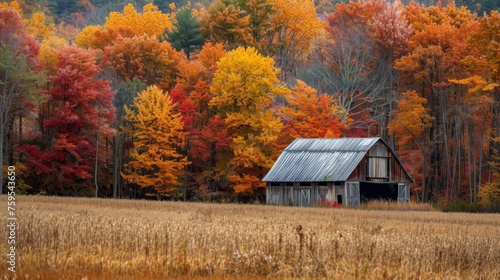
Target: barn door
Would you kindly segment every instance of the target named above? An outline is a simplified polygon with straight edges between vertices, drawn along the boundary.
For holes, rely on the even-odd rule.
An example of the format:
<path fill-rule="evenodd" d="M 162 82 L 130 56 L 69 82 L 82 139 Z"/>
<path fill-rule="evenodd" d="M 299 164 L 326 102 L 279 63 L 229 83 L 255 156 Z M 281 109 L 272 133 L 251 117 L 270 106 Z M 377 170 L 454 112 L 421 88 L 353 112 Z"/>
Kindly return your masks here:
<path fill-rule="evenodd" d="M 398 186 L 398 202 L 404 203 L 408 203 L 410 199 L 410 193 L 409 184 L 405 183 L 399 183 Z"/>
<path fill-rule="evenodd" d="M 346 193 L 347 205 L 349 207 L 359 207 L 360 203 L 360 197 L 359 182 L 346 182 L 346 186 L 347 194 Z"/>
<path fill-rule="evenodd" d="M 310 194 L 311 190 L 309 189 L 301 189 L 300 192 L 299 205 L 302 206 L 310 206 L 310 202 L 311 198 Z"/>

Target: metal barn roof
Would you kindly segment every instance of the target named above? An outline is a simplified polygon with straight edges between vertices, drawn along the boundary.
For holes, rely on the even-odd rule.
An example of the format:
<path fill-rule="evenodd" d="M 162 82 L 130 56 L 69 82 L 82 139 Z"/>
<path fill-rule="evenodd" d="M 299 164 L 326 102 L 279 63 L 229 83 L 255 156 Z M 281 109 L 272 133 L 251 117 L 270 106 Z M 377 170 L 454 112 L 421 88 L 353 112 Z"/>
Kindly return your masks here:
<path fill-rule="evenodd" d="M 370 148 L 382 138 L 347 138 L 327 139 L 307 138 L 294 140 L 283 152 L 279 157 L 271 169 L 263 179 L 266 182 L 299 182 L 344 181 L 348 179 L 351 174 Z"/>

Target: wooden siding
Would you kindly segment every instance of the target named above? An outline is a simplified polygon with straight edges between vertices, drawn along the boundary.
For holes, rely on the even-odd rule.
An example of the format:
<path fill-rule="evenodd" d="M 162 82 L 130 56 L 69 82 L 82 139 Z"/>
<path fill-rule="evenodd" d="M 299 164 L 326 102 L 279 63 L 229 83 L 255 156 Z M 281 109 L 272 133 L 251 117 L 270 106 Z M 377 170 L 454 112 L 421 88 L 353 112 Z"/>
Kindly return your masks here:
<path fill-rule="evenodd" d="M 266 203 L 274 205 L 301 206 L 309 207 L 314 206 L 320 203 L 338 203 L 350 207 L 359 207 L 362 200 L 362 182 L 348 181 L 346 182 L 329 182 L 325 184 L 324 182 L 317 182 L 275 183 L 277 182 L 267 184 L 266 192 L 267 196 Z M 396 184 L 398 188 L 397 193 L 397 201 L 405 203 L 409 202 L 410 194 L 409 183 L 364 183 L 374 185 L 370 187 L 376 188 L 380 185 L 385 187 Z"/>
<path fill-rule="evenodd" d="M 383 143 L 379 142 L 370 149 L 349 176 L 348 181 L 353 181 L 382 182 L 411 182 L 411 179 L 407 176 L 406 172 L 402 167 L 397 159 L 393 157 L 391 151 Z M 373 166 L 373 164 L 378 164 L 377 166 Z"/>
<path fill-rule="evenodd" d="M 402 167 L 396 160 L 392 160 L 391 163 L 391 181 L 394 182 L 403 182 L 408 183 L 412 182 L 411 177 L 410 179 L 406 172 Z"/>
<path fill-rule="evenodd" d="M 326 200 L 333 202 L 336 198 L 335 191 L 333 183 L 316 182 L 312 183 L 306 182 L 286 183 L 284 182 L 278 183 L 268 183 L 266 189 L 266 204 L 282 205 L 305 206 L 313 206 Z"/>
<path fill-rule="evenodd" d="M 363 157 L 360 161 L 359 163 L 351 174 L 348 178 L 347 180 L 350 181 L 362 181 L 366 180 L 366 157 Z"/>
<path fill-rule="evenodd" d="M 385 146 L 382 142 L 378 142 L 370 148 L 365 158 L 366 162 L 366 181 L 375 182 L 389 182 L 391 173 L 389 163 L 391 159 L 391 153 L 387 146 Z"/>

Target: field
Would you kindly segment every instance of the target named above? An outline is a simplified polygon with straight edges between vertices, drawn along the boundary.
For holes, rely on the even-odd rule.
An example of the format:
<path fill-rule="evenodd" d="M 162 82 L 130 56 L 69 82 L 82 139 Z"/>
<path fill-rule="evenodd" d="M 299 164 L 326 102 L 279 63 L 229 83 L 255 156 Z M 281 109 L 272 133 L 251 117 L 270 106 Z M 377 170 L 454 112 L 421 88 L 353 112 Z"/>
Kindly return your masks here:
<path fill-rule="evenodd" d="M 283 207 L 254 205 L 214 204 L 46 197 L 21 197 L 17 197 L 18 227 L 16 234 L 16 275 L 7 271 L 6 252 L 1 255 L 0 274 L 6 280 L 13 276 L 17 279 L 281 279 L 500 279 L 500 214 L 467 214 L 451 213 Z M 9 250 L 4 237 L 0 244 L 2 252 Z M 9 233 L 7 227 L 1 226 L 0 235 L 6 237 Z M 0 203 L 7 205 L 4 195 Z"/>

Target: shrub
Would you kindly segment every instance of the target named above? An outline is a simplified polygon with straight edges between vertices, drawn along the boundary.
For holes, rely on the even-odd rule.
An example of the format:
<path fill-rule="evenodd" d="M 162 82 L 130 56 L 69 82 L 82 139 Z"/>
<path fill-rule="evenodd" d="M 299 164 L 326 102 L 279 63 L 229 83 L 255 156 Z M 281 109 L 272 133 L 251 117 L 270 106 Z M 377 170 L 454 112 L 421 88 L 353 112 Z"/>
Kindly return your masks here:
<path fill-rule="evenodd" d="M 471 204 L 467 202 L 463 201 L 456 201 L 445 204 L 438 204 L 438 206 L 437 206 L 441 211 L 446 212 L 460 212 L 477 213 L 484 212 L 483 205 L 477 204 Z"/>
<path fill-rule="evenodd" d="M 318 200 L 317 204 L 316 205 L 317 207 L 328 208 L 342 208 L 342 205 L 335 201 L 336 202 L 332 202 L 325 199 L 321 199 L 323 200 Z"/>

